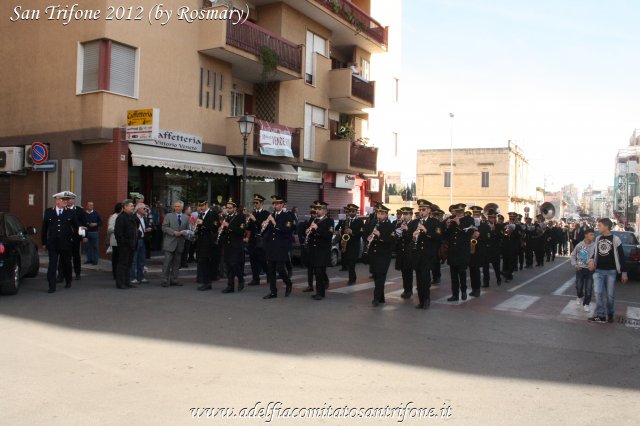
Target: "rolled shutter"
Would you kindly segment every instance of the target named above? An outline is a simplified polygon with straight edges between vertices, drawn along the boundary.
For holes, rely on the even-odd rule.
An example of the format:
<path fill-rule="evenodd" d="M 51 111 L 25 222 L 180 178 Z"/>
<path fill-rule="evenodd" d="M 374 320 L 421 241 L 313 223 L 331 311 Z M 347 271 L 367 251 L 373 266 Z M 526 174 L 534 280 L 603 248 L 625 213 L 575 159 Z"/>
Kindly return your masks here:
<path fill-rule="evenodd" d="M 82 93 L 96 91 L 99 89 L 99 78 L 100 56 L 100 48 L 101 40 L 91 42 L 82 44 L 82 55 L 83 59 L 82 74 Z"/>
<path fill-rule="evenodd" d="M 111 52 L 110 77 L 110 86 L 109 90 L 113 92 L 130 96 L 135 96 L 135 70 L 136 50 L 131 47 L 116 43 L 112 43 Z"/>

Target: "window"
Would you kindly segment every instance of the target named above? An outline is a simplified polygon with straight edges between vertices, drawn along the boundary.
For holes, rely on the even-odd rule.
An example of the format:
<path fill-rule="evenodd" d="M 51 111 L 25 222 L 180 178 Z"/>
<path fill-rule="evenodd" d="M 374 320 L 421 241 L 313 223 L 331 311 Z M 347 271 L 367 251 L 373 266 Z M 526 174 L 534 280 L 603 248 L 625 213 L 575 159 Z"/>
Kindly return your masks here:
<path fill-rule="evenodd" d="M 451 172 L 444 172 L 444 187 L 451 187 Z"/>
<path fill-rule="evenodd" d="M 236 117 L 242 116 L 245 112 L 244 103 L 244 94 L 239 92 L 233 91 L 231 93 L 231 116 Z"/>
<path fill-rule="evenodd" d="M 482 173 L 481 184 L 482 188 L 488 188 L 489 186 L 489 172 L 487 171 L 483 171 Z"/>
<path fill-rule="evenodd" d="M 398 157 L 399 153 L 398 138 L 398 133 L 396 132 L 393 133 L 394 149 L 394 156 L 397 157 Z"/>
<path fill-rule="evenodd" d="M 393 102 L 398 103 L 399 101 L 399 79 L 394 77 L 393 96 L 392 98 Z"/>
<path fill-rule="evenodd" d="M 24 230 L 20 222 L 15 217 L 11 215 L 5 214 L 4 223 L 5 221 L 5 229 L 6 227 L 5 234 L 7 236 L 16 236 L 24 234 Z"/>
<path fill-rule="evenodd" d="M 315 156 L 315 141 L 316 127 L 326 128 L 327 110 L 310 104 L 305 104 L 304 131 L 304 159 L 309 160 L 314 160 Z"/>
<path fill-rule="evenodd" d="M 368 81 L 370 80 L 370 63 L 367 59 L 361 58 L 361 62 L 360 73 L 361 77 Z"/>
<path fill-rule="evenodd" d="M 307 30 L 306 42 L 305 75 L 305 79 L 306 83 L 314 85 L 315 83 L 315 54 L 317 53 L 327 57 L 327 40 Z"/>
<path fill-rule="evenodd" d="M 223 105 L 223 74 L 221 73 L 200 67 L 200 84 L 198 100 L 200 107 L 211 108 L 214 110 L 222 111 Z"/>
<path fill-rule="evenodd" d="M 80 44 L 78 56 L 78 71 L 77 93 L 87 93 L 99 91 L 107 91 L 133 97 L 137 97 L 137 74 L 138 52 L 136 48 L 104 39 Z"/>

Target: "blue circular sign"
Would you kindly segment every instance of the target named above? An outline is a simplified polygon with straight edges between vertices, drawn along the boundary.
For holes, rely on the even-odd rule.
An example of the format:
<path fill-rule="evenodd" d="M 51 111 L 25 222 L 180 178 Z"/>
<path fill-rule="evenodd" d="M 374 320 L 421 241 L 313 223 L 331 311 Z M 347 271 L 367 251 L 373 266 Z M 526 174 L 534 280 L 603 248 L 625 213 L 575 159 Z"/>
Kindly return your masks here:
<path fill-rule="evenodd" d="M 31 155 L 32 161 L 36 164 L 41 164 L 48 159 L 48 151 L 47 147 L 43 144 L 39 142 L 34 142 L 31 147 Z"/>

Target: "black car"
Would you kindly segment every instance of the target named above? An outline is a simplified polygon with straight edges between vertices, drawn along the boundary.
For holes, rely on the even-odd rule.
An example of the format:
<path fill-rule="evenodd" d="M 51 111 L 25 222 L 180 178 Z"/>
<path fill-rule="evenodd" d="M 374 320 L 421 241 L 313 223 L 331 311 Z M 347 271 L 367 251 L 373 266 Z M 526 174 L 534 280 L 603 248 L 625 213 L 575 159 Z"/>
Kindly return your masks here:
<path fill-rule="evenodd" d="M 640 279 L 640 245 L 634 233 L 626 231 L 611 231 L 612 234 L 620 238 L 622 245 L 625 258 L 625 265 L 630 278 L 636 280 Z M 598 231 L 594 235 L 599 236 Z"/>
<path fill-rule="evenodd" d="M 33 277 L 37 276 L 40 267 L 38 250 L 36 244 L 30 236 L 35 234 L 37 230 L 33 227 L 25 228 L 19 220 L 13 214 L 0 212 L 0 294 L 15 295 L 18 291 L 22 278 L 27 277 Z"/>

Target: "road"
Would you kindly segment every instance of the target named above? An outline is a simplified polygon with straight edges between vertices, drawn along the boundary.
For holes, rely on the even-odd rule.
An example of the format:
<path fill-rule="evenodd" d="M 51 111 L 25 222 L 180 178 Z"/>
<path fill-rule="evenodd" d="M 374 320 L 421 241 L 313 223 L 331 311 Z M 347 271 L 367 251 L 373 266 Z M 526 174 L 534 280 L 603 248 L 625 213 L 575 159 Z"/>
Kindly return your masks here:
<path fill-rule="evenodd" d="M 389 271 L 386 305 L 377 308 L 371 307 L 372 287 L 365 265 L 358 265 L 358 285 L 346 287 L 347 276 L 337 268 L 330 269 L 331 284 L 326 300 L 315 301 L 301 291 L 306 285 L 306 271 L 295 268 L 293 296 L 263 301 L 267 286 L 249 287 L 240 293 L 221 295 L 222 280 L 209 292 L 197 292 L 193 268 L 181 271 L 184 287 L 161 288 L 156 266 L 150 266 L 150 283 L 127 291 L 116 290 L 109 273 L 87 269 L 71 289 L 60 288 L 54 295 L 47 294 L 44 275 L 25 281 L 18 296 L 0 298 L 0 328 L 2 332 L 0 410 L 4 424 L 190 424 L 195 421 L 222 424 L 300 424 L 372 424 L 374 419 L 354 416 L 372 415 L 374 408 L 387 408 L 395 417 L 374 420 L 379 424 L 441 422 L 456 424 L 637 424 L 637 403 L 640 399 L 640 282 L 618 287 L 615 324 L 590 324 L 586 313 L 576 307 L 571 268 L 562 257 L 542 268 L 519 271 L 514 282 L 484 289 L 480 298 L 449 304 L 449 270 L 444 268 L 442 284 L 432 290 L 432 308 L 424 312 L 413 308 L 417 300 L 406 301 L 400 298 L 402 284 L 397 270 Z M 202 410 L 207 407 L 232 409 L 237 417 L 244 406 L 263 416 L 249 419 L 222 417 L 220 412 Z M 325 418 L 274 418 L 274 414 L 309 413 L 286 408 L 317 409 Z M 416 419 L 414 408 L 431 409 L 432 419 Z M 338 407 L 354 418 L 342 418 Z M 403 413 L 393 407 L 409 407 Z"/>

